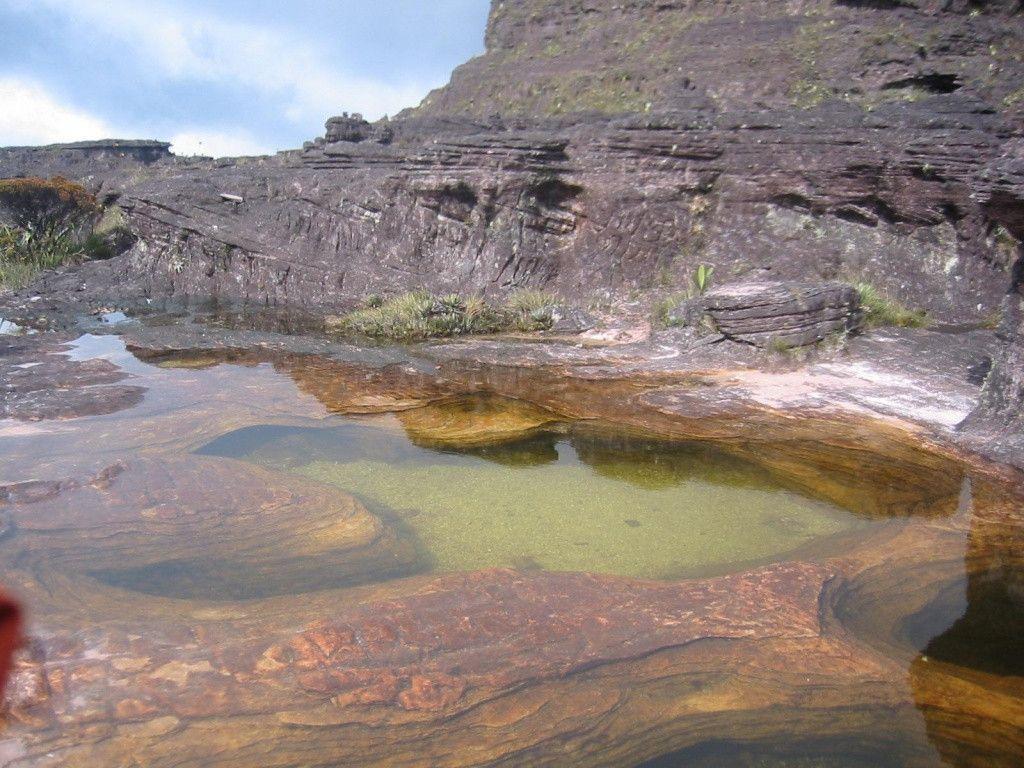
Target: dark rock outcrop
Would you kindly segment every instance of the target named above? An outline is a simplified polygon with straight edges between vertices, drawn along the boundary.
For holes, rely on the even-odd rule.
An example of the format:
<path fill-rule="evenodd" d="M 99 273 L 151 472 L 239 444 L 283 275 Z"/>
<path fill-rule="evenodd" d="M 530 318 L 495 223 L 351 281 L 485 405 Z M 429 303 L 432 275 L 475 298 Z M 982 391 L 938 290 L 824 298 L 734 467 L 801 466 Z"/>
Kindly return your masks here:
<path fill-rule="evenodd" d="M 701 300 L 702 309 L 721 333 L 730 339 L 760 346 L 800 347 L 817 343 L 835 334 L 843 334 L 856 330 L 862 321 L 859 294 L 853 286 L 837 283 L 812 284 L 760 282 L 725 286 L 708 292 Z"/>
<path fill-rule="evenodd" d="M 166 142 L 146 140 L 112 140 L 86 141 L 38 147 L 10 147 L 0 149 L 0 177 L 11 177 L 27 175 L 40 175 L 48 177 L 58 175 L 81 179 L 94 174 L 102 175 L 135 165 L 147 166 L 171 159 L 170 144 Z"/>
<path fill-rule="evenodd" d="M 604 0 L 535 0 L 494 3 L 486 34 L 486 53 L 457 68 L 449 85 L 430 94 L 415 111 L 419 115 L 438 116 L 456 114 L 489 115 L 493 113 L 545 116 L 587 111 L 614 113 L 674 111 L 702 103 L 724 109 L 805 107 L 836 99 L 866 107 L 927 95 L 957 93 L 983 94 L 994 104 L 1018 105 L 1024 72 L 1019 25 L 1022 6 L 1013 0 L 990 2 L 931 0 L 803 0 L 791 4 L 767 0 L 636 0 L 614 3 Z"/>
<path fill-rule="evenodd" d="M 568 127 L 535 123 L 478 133 L 420 134 L 431 126 L 407 120 L 390 146 L 371 141 L 313 145 L 302 153 L 257 160 L 124 167 L 120 172 L 94 174 L 102 195 L 118 197 L 140 242 L 125 258 L 37 286 L 36 291 L 65 294 L 84 282 L 92 291 L 155 298 L 200 296 L 278 306 L 347 307 L 367 295 L 424 287 L 433 291 L 495 294 L 519 286 L 545 287 L 581 304 L 596 295 L 624 295 L 685 284 L 698 264 L 710 264 L 723 279 L 762 276 L 787 280 L 863 280 L 943 320 L 980 320 L 1000 305 L 1009 278 L 1005 261 L 990 258 L 990 211 L 974 198 L 988 163 L 1003 155 L 1007 125 L 978 102 L 954 94 L 867 112 L 838 104 L 809 112 L 687 113 L 614 120 L 593 118 Z M 1017 181 L 1011 176 L 998 195 L 1015 194 Z M 19 172 L 40 172 L 38 166 L 15 163 Z M 14 169 L 0 158 L 0 172 Z M 244 199 L 225 203 L 224 193 Z"/>

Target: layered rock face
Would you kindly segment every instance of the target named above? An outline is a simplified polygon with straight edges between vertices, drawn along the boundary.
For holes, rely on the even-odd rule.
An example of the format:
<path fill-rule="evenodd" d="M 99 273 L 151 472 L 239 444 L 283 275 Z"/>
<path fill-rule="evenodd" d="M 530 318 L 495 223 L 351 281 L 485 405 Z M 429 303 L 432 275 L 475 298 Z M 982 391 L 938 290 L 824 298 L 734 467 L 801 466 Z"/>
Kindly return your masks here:
<path fill-rule="evenodd" d="M 1024 200 L 1021 176 L 1014 169 L 1021 137 L 1024 26 L 1019 3 L 958 3 L 748 2 L 549 2 L 495 2 L 487 33 L 488 53 L 457 70 L 450 85 L 398 120 L 373 126 L 356 115 L 330 119 L 325 137 L 274 158 L 217 161 L 153 160 L 158 144 L 139 149 L 141 156 L 90 155 L 77 148 L 0 151 L 0 176 L 59 173 L 87 181 L 126 210 L 140 241 L 127 257 L 50 285 L 56 293 L 81 285 L 134 298 L 200 296 L 277 305 L 345 307 L 368 295 L 418 288 L 491 294 L 520 286 L 549 287 L 581 303 L 684 286 L 698 264 L 714 265 L 719 283 L 741 279 L 863 280 L 945 320 L 979 321 L 995 311 L 1005 295 L 1019 231 L 1005 225 Z M 596 83 L 571 85 L 572 101 L 544 84 L 578 70 L 587 70 Z M 615 81 L 612 96 L 593 90 L 610 78 Z"/>
<path fill-rule="evenodd" d="M 853 287 L 842 284 L 822 284 L 810 285 L 770 283 L 735 284 L 713 291 L 700 300 L 701 309 L 708 315 L 716 328 L 727 338 L 759 346 L 774 345 L 785 347 L 807 346 L 824 340 L 834 334 L 846 334 L 860 327 L 861 317 L 859 295 Z"/>

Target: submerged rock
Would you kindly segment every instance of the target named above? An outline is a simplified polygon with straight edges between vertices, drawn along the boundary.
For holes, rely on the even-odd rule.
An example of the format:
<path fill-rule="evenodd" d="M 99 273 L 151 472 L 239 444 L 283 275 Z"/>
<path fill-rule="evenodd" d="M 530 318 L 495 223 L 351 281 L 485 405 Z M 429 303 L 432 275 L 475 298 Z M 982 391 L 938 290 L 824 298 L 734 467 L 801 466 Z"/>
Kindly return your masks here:
<path fill-rule="evenodd" d="M 51 335 L 26 336 L 20 337 L 0 335 L 0 419 L 13 419 L 24 421 L 77 418 L 82 416 L 108 414 L 132 407 L 142 402 L 147 388 L 127 383 L 131 377 L 111 362 L 101 359 L 76 360 L 71 356 L 72 348 L 69 338 Z"/>
<path fill-rule="evenodd" d="M 347 493 L 315 483 L 289 478 L 250 465 L 217 458 L 192 456 L 172 459 L 137 459 L 116 464 L 91 477 L 54 483 L 29 483 L 0 489 L 0 511 L 18 529 L 15 545 L 27 562 L 41 557 L 48 567 L 72 578 L 90 576 L 104 583 L 149 594 L 222 600 L 297 593 L 332 586 L 341 586 L 411 571 L 416 563 L 415 549 Z"/>
<path fill-rule="evenodd" d="M 398 418 L 410 439 L 416 444 L 430 446 L 450 446 L 456 448 L 493 445 L 520 440 L 541 428 L 558 422 L 560 418 L 557 414 L 515 399 L 484 397 L 467 397 L 408 410 L 398 414 Z"/>

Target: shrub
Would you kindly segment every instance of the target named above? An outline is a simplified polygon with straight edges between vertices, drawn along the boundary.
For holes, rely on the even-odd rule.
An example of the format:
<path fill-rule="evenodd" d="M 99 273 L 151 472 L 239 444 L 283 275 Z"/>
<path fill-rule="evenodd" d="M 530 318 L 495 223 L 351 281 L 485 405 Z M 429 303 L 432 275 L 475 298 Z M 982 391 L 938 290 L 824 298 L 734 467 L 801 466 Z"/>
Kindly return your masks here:
<path fill-rule="evenodd" d="M 0 227 L 0 288 L 18 289 L 24 287 L 41 271 L 79 262 L 89 258 L 102 258 L 112 255 L 113 243 L 105 234 L 88 232 L 99 211 L 95 198 L 82 187 L 58 176 L 49 181 L 33 178 L 0 180 L 0 211 L 10 223 Z"/>
<path fill-rule="evenodd" d="M 868 327 L 893 327 L 918 328 L 926 326 L 928 322 L 927 314 L 923 311 L 909 309 L 896 300 L 890 298 L 879 291 L 872 285 L 865 283 L 861 283 L 856 286 L 859 293 L 862 308 L 865 313 L 865 322 Z"/>
<path fill-rule="evenodd" d="M 48 181 L 38 178 L 0 179 L 0 208 L 6 211 L 12 218 L 16 227 L 43 226 L 56 222 L 77 223 L 98 212 L 99 208 L 96 199 L 81 186 L 59 176 Z"/>

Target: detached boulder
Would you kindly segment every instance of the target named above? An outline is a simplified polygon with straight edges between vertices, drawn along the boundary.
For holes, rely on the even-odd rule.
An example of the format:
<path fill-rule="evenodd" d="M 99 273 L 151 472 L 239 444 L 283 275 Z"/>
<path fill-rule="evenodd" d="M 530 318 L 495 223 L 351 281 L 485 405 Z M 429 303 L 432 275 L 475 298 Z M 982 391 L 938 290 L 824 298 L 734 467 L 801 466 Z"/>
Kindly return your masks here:
<path fill-rule="evenodd" d="M 552 324 L 549 330 L 556 333 L 569 334 L 580 334 L 593 329 L 600 322 L 597 317 L 581 309 L 573 307 L 556 306 L 551 308 L 550 316 Z"/>
<path fill-rule="evenodd" d="M 732 340 L 762 346 L 778 344 L 789 347 L 799 347 L 815 344 L 833 334 L 853 331 L 860 327 L 862 320 L 860 295 L 854 286 L 841 283 L 813 283 L 753 282 L 721 286 L 710 291 L 702 297 L 702 308 L 723 335 Z"/>

